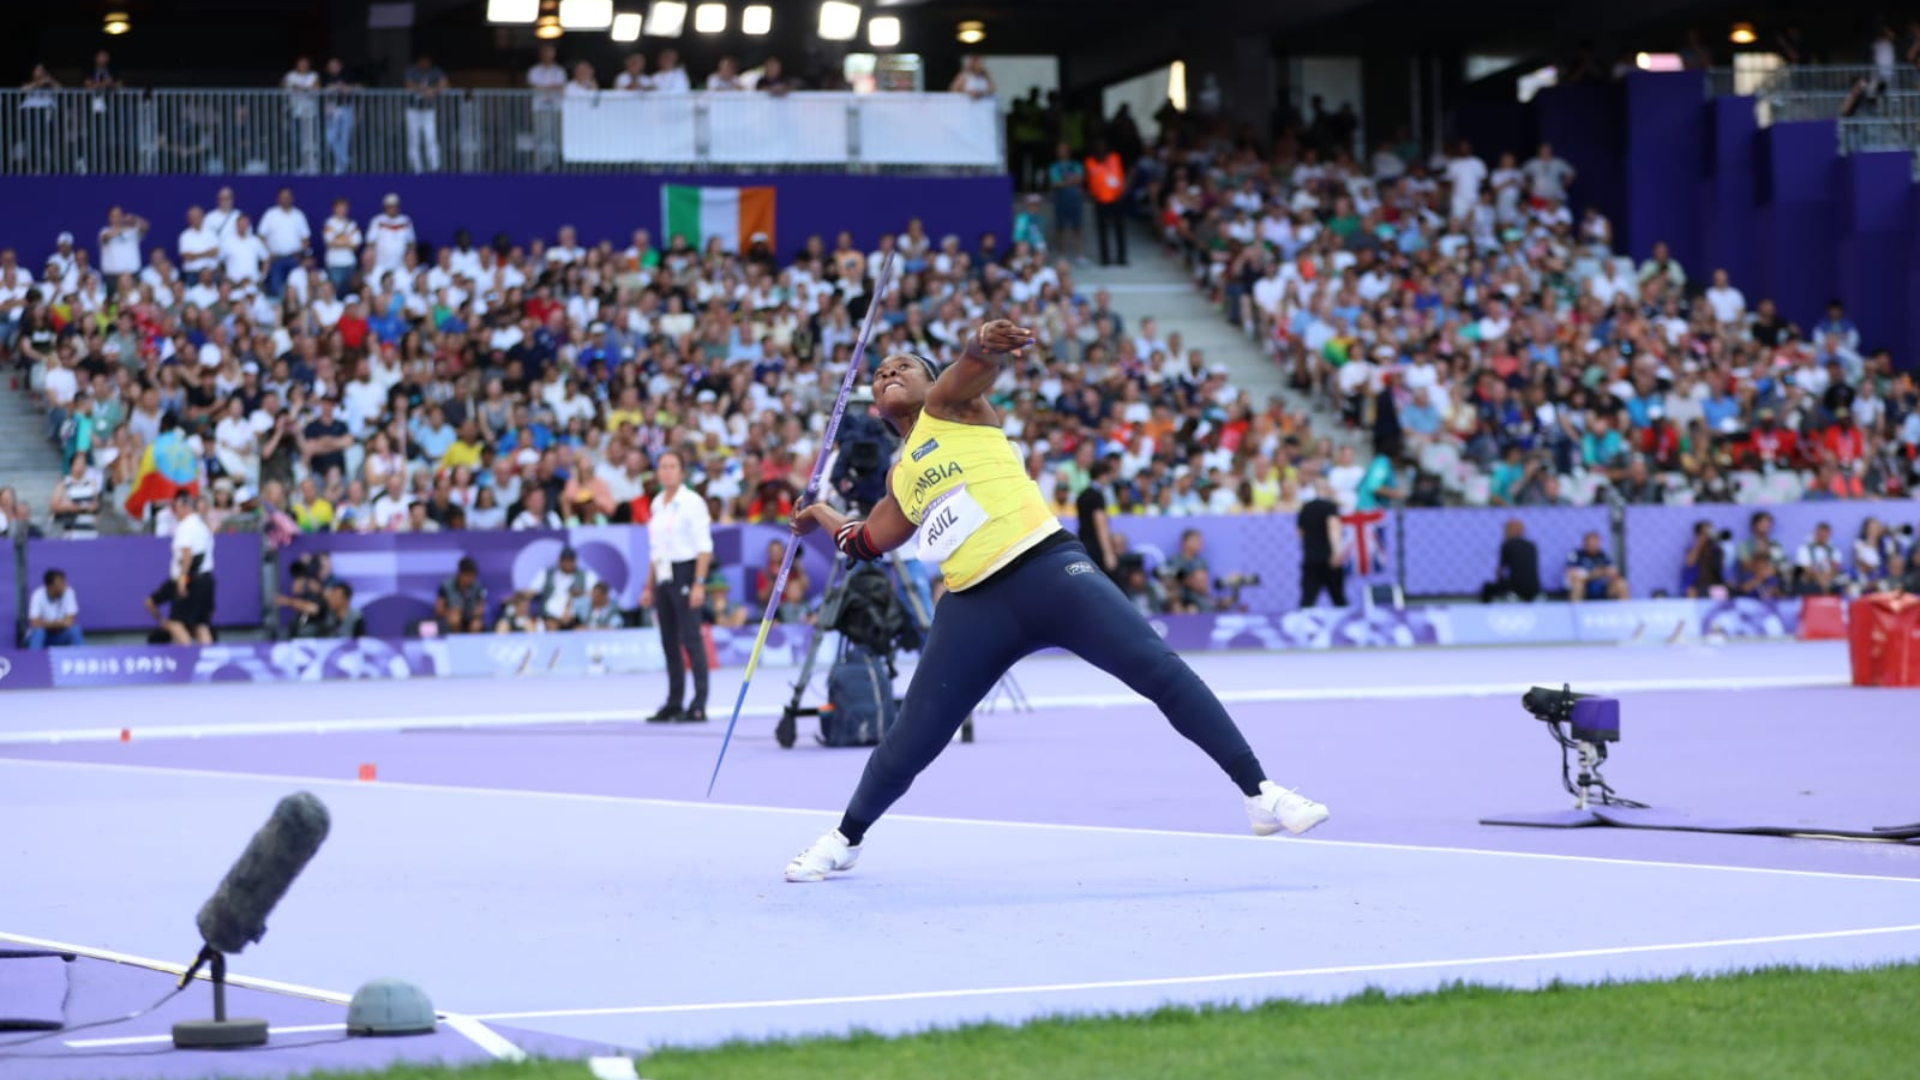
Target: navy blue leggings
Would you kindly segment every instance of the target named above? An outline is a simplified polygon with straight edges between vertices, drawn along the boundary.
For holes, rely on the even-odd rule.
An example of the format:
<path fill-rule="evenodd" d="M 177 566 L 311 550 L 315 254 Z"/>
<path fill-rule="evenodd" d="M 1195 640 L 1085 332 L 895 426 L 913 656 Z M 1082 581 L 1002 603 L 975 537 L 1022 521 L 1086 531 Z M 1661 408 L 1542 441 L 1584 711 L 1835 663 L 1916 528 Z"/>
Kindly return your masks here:
<path fill-rule="evenodd" d="M 1048 646 L 1066 649 L 1110 673 L 1158 706 L 1177 730 L 1207 753 L 1247 794 L 1255 793 L 1264 775 L 1252 750 L 1213 692 L 1159 636 L 1113 582 L 1093 564 L 1079 542 L 1063 535 L 982 584 L 941 598 L 899 718 L 873 752 L 845 816 L 861 832 L 904 795 L 915 778 L 947 747 L 965 718 L 1018 659 Z"/>

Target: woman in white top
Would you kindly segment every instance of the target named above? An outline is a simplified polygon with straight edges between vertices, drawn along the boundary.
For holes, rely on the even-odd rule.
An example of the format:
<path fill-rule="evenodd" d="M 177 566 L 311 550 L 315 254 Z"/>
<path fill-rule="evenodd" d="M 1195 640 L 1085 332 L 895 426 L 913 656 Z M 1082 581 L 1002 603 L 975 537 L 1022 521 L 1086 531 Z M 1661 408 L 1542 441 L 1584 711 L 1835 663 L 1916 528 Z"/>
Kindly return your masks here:
<path fill-rule="evenodd" d="M 383 430 L 375 432 L 369 441 L 363 464 L 363 474 L 368 489 L 382 489 L 390 476 L 404 471 L 405 465 L 403 457 L 394 451 L 391 438 L 387 432 Z"/>
<path fill-rule="evenodd" d="M 983 97 L 992 96 L 995 92 L 993 81 L 984 66 L 983 58 L 978 54 L 967 56 L 960 71 L 956 74 L 948 90 L 953 93 L 964 93 L 977 100 Z"/>
<path fill-rule="evenodd" d="M 505 511 L 499 504 L 493 487 L 481 487 L 475 497 L 474 502 L 467 514 L 467 524 L 470 529 L 479 530 L 495 530 L 501 528 L 505 520 Z"/>
<path fill-rule="evenodd" d="M 613 88 L 617 91 L 650 91 L 655 88 L 652 76 L 645 72 L 646 60 L 645 55 L 637 52 L 628 56 L 624 70 L 615 77 Z"/>
<path fill-rule="evenodd" d="M 589 62 L 581 61 L 575 65 L 573 79 L 567 83 L 564 93 L 568 97 L 582 97 L 597 94 L 600 89 L 592 66 Z"/>
<path fill-rule="evenodd" d="M 737 91 L 744 90 L 745 86 L 738 74 L 736 61 L 731 57 L 723 57 L 719 60 L 717 69 L 707 80 L 706 89 L 710 91 Z"/>
<path fill-rule="evenodd" d="M 260 465 L 257 433 L 247 416 L 242 401 L 237 396 L 230 399 L 215 431 L 215 456 L 228 476 L 248 486 L 258 486 Z"/>
<path fill-rule="evenodd" d="M 1884 524 L 1876 517 L 1868 517 L 1863 523 L 1853 547 L 1853 563 L 1857 577 L 1864 586 L 1873 590 L 1887 577 L 1890 559 L 1899 552 Z"/>

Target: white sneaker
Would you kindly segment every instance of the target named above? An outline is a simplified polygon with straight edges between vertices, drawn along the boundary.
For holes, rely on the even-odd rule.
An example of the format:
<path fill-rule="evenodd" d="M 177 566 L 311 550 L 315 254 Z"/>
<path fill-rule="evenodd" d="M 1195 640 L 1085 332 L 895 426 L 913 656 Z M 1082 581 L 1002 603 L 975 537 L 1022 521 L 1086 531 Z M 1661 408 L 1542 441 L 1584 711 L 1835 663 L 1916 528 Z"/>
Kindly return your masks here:
<path fill-rule="evenodd" d="M 1330 818 L 1330 811 L 1326 806 L 1270 781 L 1262 781 L 1259 796 L 1245 797 L 1245 805 L 1253 833 L 1258 836 L 1269 836 L 1284 828 L 1289 834 L 1300 835 Z"/>
<path fill-rule="evenodd" d="M 785 881 L 796 883 L 821 882 L 829 873 L 850 870 L 857 861 L 861 850 L 859 846 L 851 845 L 837 829 L 831 831 L 795 857 L 785 868 Z"/>

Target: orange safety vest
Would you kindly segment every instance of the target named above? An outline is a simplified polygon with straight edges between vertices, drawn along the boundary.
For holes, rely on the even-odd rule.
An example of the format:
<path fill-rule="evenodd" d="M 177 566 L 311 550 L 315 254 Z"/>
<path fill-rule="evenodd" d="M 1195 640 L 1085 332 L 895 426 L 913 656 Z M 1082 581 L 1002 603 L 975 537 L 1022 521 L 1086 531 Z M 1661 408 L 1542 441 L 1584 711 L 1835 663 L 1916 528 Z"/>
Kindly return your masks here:
<path fill-rule="evenodd" d="M 1105 204 L 1117 201 L 1124 194 L 1124 168 L 1118 153 L 1109 152 L 1103 160 L 1089 156 L 1085 162 L 1091 195 L 1096 202 Z"/>

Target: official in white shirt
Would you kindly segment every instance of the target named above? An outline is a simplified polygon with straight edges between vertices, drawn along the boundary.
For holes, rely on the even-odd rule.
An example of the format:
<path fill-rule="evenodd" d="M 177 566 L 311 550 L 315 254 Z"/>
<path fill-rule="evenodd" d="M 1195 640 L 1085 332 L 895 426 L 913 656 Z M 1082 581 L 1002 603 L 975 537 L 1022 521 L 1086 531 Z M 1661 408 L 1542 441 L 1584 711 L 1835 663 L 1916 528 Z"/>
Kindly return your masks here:
<path fill-rule="evenodd" d="M 656 723 L 705 722 L 709 675 L 699 613 L 704 603 L 704 586 L 713 552 L 711 517 L 703 497 L 684 486 L 685 464 L 677 452 L 667 451 L 655 462 L 660 489 L 652 500 L 648 531 L 650 566 L 641 599 L 642 607 L 654 607 L 668 666 L 669 692 L 667 703 L 648 720 Z M 694 690 L 691 707 L 682 708 L 686 677 L 683 647 L 692 663 Z"/>
<path fill-rule="evenodd" d="M 210 629 L 213 616 L 215 594 L 213 533 L 200 513 L 196 496 L 183 490 L 175 495 L 172 504 L 174 522 L 171 540 L 170 582 L 155 596 L 165 596 L 160 600 L 149 598 L 148 610 L 157 612 L 156 602 L 169 602 L 168 614 L 160 624 L 176 644 L 212 644 Z"/>

